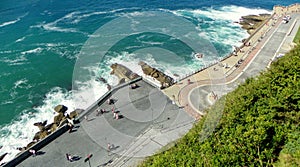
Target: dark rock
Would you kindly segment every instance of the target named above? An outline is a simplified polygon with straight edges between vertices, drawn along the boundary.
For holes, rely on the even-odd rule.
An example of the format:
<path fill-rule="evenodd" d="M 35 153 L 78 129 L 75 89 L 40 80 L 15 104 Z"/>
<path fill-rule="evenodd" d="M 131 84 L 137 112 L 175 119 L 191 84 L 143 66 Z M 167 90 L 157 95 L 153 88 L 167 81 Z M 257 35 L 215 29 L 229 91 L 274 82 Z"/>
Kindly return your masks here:
<path fill-rule="evenodd" d="M 161 87 L 161 88 L 165 88 L 170 86 L 174 84 L 174 79 L 171 77 L 156 69 L 150 66 L 144 62 L 139 62 L 139 64 L 142 68 L 144 74 L 147 75 L 148 75 L 154 78 L 160 82 L 162 86 Z"/>
<path fill-rule="evenodd" d="M 60 127 L 68 123 L 68 120 L 67 119 L 63 119 L 59 124 L 58 127 Z"/>
<path fill-rule="evenodd" d="M 40 129 L 38 130 L 44 130 L 45 128 L 46 123 L 47 125 L 47 120 L 43 121 L 45 122 L 40 122 L 34 123 L 34 126 L 36 126 Z"/>
<path fill-rule="evenodd" d="M 57 115 L 54 117 L 54 123 L 57 125 L 59 125 L 62 120 L 66 118 L 65 117 L 64 114 L 61 113 Z"/>
<path fill-rule="evenodd" d="M 76 118 L 81 111 L 82 110 L 77 109 L 73 111 L 69 114 L 70 119 L 72 119 Z"/>
<path fill-rule="evenodd" d="M 63 113 L 69 109 L 65 106 L 63 105 L 58 105 L 53 109 L 58 113 Z"/>
<path fill-rule="evenodd" d="M 34 145 L 35 144 L 37 143 L 33 141 L 31 142 L 28 144 L 27 143 L 26 149 L 27 149 Z"/>
<path fill-rule="evenodd" d="M 261 14 L 259 15 L 254 15 L 242 16 L 241 21 L 238 23 L 243 26 L 242 27 L 242 28 L 247 30 L 249 34 L 251 34 L 259 27 L 265 22 L 265 20 L 269 19 L 271 15 L 269 14 Z"/>
<path fill-rule="evenodd" d="M 112 70 L 111 74 L 116 75 L 120 80 L 120 81 L 124 82 L 122 81 L 127 81 L 135 79 L 139 77 L 139 75 L 131 71 L 131 70 L 124 66 L 120 64 L 116 63 L 111 65 Z"/>
<path fill-rule="evenodd" d="M 46 137 L 49 133 L 46 131 L 40 131 L 36 133 L 33 139 L 34 141 L 38 141 Z"/>

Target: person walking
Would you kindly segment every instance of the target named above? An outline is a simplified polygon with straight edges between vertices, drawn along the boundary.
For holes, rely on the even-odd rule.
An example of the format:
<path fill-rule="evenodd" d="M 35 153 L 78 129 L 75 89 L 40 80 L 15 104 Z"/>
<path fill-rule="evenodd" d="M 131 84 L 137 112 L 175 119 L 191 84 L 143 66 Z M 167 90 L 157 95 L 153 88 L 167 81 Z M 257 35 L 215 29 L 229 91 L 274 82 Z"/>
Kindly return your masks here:
<path fill-rule="evenodd" d="M 67 153 L 66 152 L 66 157 L 69 162 L 72 162 L 73 160 L 73 158 L 71 154 Z"/>
<path fill-rule="evenodd" d="M 34 158 L 36 155 L 36 151 L 34 149 L 30 149 L 29 151 L 33 156 Z"/>

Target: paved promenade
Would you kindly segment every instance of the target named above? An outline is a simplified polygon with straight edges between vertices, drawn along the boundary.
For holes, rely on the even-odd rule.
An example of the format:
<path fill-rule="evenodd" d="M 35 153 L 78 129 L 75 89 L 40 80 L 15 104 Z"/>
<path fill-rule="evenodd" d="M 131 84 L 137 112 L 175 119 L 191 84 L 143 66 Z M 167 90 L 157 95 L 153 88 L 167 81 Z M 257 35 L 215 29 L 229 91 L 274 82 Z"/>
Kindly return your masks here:
<path fill-rule="evenodd" d="M 97 116 L 97 112 L 94 110 L 87 115 L 88 120 L 81 121 L 72 133 L 65 133 L 40 150 L 41 155 L 34 156 L 29 157 L 17 166 L 24 167 L 47 167 L 51 166 L 64 167 L 70 166 L 77 167 L 89 166 L 89 162 L 84 162 L 84 159 L 90 154 L 94 154 L 90 160 L 91 166 L 135 166 L 137 162 L 154 153 L 169 143 L 183 136 L 191 128 L 194 123 L 195 119 L 189 116 L 185 111 L 174 104 L 158 89 L 141 80 L 136 83 L 140 86 L 136 89 L 132 89 L 128 86 L 120 89 L 110 97 L 115 100 L 114 104 L 108 105 L 106 102 L 99 107 L 109 112 Z M 66 157 L 66 153 L 78 156 L 78 159 L 72 162 L 67 161 Z M 112 107 L 121 117 L 117 120 L 113 118 Z M 112 147 L 108 150 L 108 144 Z"/>
<path fill-rule="evenodd" d="M 295 12 L 290 14 L 292 18 L 289 23 L 286 24 L 282 23 L 283 14 L 274 14 L 272 18 L 265 23 L 257 32 L 250 37 L 251 46 L 243 46 L 236 56 L 232 56 L 206 69 L 195 74 L 164 90 L 164 93 L 173 100 L 175 96 L 175 100 L 178 105 L 184 107 L 188 113 L 197 119 L 199 119 L 205 114 L 204 110 L 212 104 L 220 97 L 236 88 L 239 84 L 244 82 L 246 78 L 255 76 L 267 68 L 270 63 L 277 55 L 287 53 L 292 47 L 292 41 L 297 31 L 300 24 L 300 12 Z M 228 68 L 224 67 L 228 66 Z"/>

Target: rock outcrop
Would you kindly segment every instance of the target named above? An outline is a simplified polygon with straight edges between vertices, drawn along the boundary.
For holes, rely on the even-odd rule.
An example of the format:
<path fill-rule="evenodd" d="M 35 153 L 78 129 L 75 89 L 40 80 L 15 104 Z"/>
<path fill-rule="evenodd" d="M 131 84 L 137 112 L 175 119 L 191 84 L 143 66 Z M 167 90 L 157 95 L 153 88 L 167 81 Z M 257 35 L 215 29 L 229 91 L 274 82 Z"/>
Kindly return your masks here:
<path fill-rule="evenodd" d="M 66 113 L 64 112 L 68 110 L 68 108 L 66 106 L 62 105 L 58 105 L 53 109 L 58 113 Z"/>
<path fill-rule="evenodd" d="M 68 123 L 69 122 L 68 119 L 73 119 L 77 117 L 80 112 L 82 112 L 82 110 L 78 109 L 75 110 L 70 113 L 69 115 L 65 116 L 65 112 L 66 112 L 68 108 L 66 106 L 62 105 L 58 105 L 53 109 L 59 114 L 55 116 L 54 119 L 53 123 L 46 125 L 47 123 L 47 121 L 34 123 L 35 124 L 33 125 L 38 127 L 40 131 L 36 133 L 34 137 L 32 142 L 27 145 L 26 148 L 27 149 L 33 145 L 35 143 L 40 140 L 44 138 L 55 131 L 56 131 L 57 128 L 62 126 Z"/>
<path fill-rule="evenodd" d="M 269 14 L 261 14 L 259 15 L 254 15 L 242 16 L 241 21 L 238 23 L 243 26 L 242 27 L 242 28 L 247 30 L 248 33 L 251 34 L 261 25 L 263 24 L 265 20 L 269 19 L 271 15 Z"/>
<path fill-rule="evenodd" d="M 127 81 L 135 79 L 139 77 L 139 75 L 133 72 L 129 69 L 123 65 L 116 63 L 109 66 L 112 68 L 112 72 L 110 74 L 116 75 L 119 79 L 119 83 L 127 82 Z"/>
<path fill-rule="evenodd" d="M 140 61 L 142 62 L 139 62 L 139 64 L 142 68 L 144 74 L 150 76 L 154 78 L 161 83 L 161 89 L 168 87 L 174 84 L 174 79 L 160 71 L 150 66 L 144 62 Z"/>

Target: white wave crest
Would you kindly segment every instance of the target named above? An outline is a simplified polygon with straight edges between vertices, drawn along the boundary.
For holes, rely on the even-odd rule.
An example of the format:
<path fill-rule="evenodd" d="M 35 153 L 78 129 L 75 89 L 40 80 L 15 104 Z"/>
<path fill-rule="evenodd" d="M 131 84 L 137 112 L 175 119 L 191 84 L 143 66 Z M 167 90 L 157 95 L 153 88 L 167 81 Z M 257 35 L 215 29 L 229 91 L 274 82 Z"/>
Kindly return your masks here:
<path fill-rule="evenodd" d="M 28 84 L 28 80 L 26 78 L 22 78 L 24 79 L 19 80 L 14 83 L 14 89 L 19 88 L 23 88 L 28 89 L 32 87 L 32 85 Z"/>
<path fill-rule="evenodd" d="M 74 33 L 75 32 L 80 32 L 77 29 L 73 28 L 64 28 L 57 26 L 57 23 L 62 22 L 67 23 L 65 22 L 71 18 L 74 18 L 72 17 L 80 12 L 72 12 L 70 13 L 69 13 L 62 17 L 52 22 L 39 24 L 38 25 L 30 26 L 32 28 L 41 28 L 49 31 L 66 32 L 70 32 Z"/>
<path fill-rule="evenodd" d="M 44 48 L 39 47 L 34 49 L 33 49 L 21 52 L 22 55 L 28 54 L 41 53 L 43 49 Z"/>
<path fill-rule="evenodd" d="M 1 25 L 0 23 L 0 27 L 4 27 L 15 23 L 19 21 L 21 19 L 18 19 L 14 20 L 2 23 Z"/>
<path fill-rule="evenodd" d="M 14 65 L 21 65 L 27 63 L 28 60 L 27 59 L 24 55 L 21 55 L 13 59 L 11 59 L 6 57 L 0 60 L 2 62 L 6 63 L 11 66 Z"/>
<path fill-rule="evenodd" d="M 23 15 L 14 20 L 9 21 L 2 23 L 0 23 L 0 28 L 3 27 L 14 24 L 18 22 L 24 17 L 29 13 L 27 13 Z"/>
<path fill-rule="evenodd" d="M 26 37 L 23 37 L 18 39 L 14 42 L 19 42 L 23 41 Z"/>

